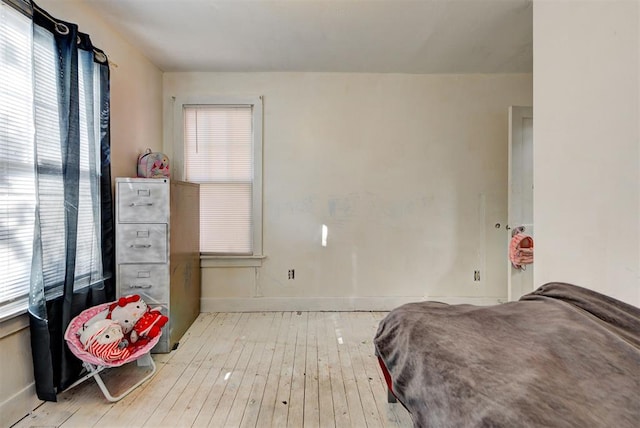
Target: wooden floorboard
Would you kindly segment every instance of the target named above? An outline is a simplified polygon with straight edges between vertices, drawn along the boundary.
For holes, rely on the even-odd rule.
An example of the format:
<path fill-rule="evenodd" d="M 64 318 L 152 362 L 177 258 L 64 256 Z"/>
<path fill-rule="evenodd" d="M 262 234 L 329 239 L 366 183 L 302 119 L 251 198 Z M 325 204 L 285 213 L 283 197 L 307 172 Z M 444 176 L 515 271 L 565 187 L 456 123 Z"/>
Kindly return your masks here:
<path fill-rule="evenodd" d="M 319 427 L 320 419 L 319 396 L 318 369 L 318 350 L 317 335 L 318 313 L 312 312 L 308 314 L 306 334 L 306 350 L 304 380 L 304 402 L 303 415 L 304 425 L 310 428 L 315 428 Z"/>
<path fill-rule="evenodd" d="M 346 398 L 346 390 L 342 374 L 342 369 L 338 352 L 339 340 L 343 341 L 342 336 L 338 327 L 338 313 L 327 313 L 325 320 L 325 330 L 328 353 L 328 361 L 331 390 L 334 412 L 335 424 L 336 428 L 356 426 L 352 425 Z"/>
<path fill-rule="evenodd" d="M 193 425 L 199 427 L 209 425 L 217 411 L 218 417 L 225 409 L 218 410 L 221 405 L 224 407 L 224 403 L 228 402 L 228 398 L 232 391 L 227 391 L 227 386 L 231 383 L 231 390 L 239 373 L 235 371 L 241 356 L 246 354 L 245 345 L 247 332 L 254 326 L 250 321 L 251 314 L 246 313 L 241 315 L 241 323 L 228 340 L 233 344 L 225 358 L 222 367 L 207 393 L 207 398 L 200 411 Z"/>
<path fill-rule="evenodd" d="M 253 427 L 257 426 L 257 421 L 267 386 L 267 380 L 273 360 L 276 342 L 283 319 L 283 313 L 276 313 L 273 317 L 272 324 L 265 334 L 265 341 L 263 350 L 259 358 L 249 393 L 239 426 L 242 427 Z"/>
<path fill-rule="evenodd" d="M 306 351 L 308 319 L 308 312 L 297 313 L 298 322 L 296 323 L 297 327 L 295 345 L 291 386 L 288 409 L 287 426 L 293 428 L 302 426 L 304 418 L 304 411 L 306 364 Z"/>
<path fill-rule="evenodd" d="M 15 428 L 32 427 L 273 427 L 412 427 L 411 417 L 401 405 L 387 403 L 386 386 L 374 352 L 373 341 L 378 323 L 387 314 L 383 312 L 257 312 L 253 313 L 202 313 L 180 340 L 180 346 L 170 353 L 153 355 L 158 370 L 153 378 L 116 403 L 108 402 L 92 379 L 60 394 L 56 403 L 45 403 L 17 424 Z M 110 370 L 105 374 L 110 386 L 129 381 L 144 370 L 134 364 Z"/>
<path fill-rule="evenodd" d="M 260 375 L 260 363 L 264 357 L 264 353 L 272 327 L 275 317 L 274 313 L 257 314 L 258 325 L 255 331 L 253 338 L 255 345 L 248 364 L 241 377 L 240 383 L 227 417 L 223 425 L 236 427 L 240 426 L 246 410 L 249 408 L 257 407 L 256 402 L 250 403 L 250 396 L 256 380 Z M 216 427 L 221 425 L 212 425 Z"/>
<path fill-rule="evenodd" d="M 267 427 L 271 426 L 277 402 L 277 397 L 278 393 L 285 348 L 291 320 L 292 312 L 284 312 L 282 317 L 275 342 L 273 356 L 268 371 L 264 393 L 261 402 L 258 414 L 258 418 L 255 426 L 260 427 Z M 252 426 L 245 422 L 245 426 Z"/>
<path fill-rule="evenodd" d="M 345 329 L 341 314 L 336 315 L 337 320 L 336 337 L 338 345 L 337 347 L 342 376 L 342 381 L 344 385 L 346 394 L 346 399 L 351 426 L 359 427 L 363 427 L 367 426 L 365 415 L 365 409 L 363 409 L 360 393 L 357 383 L 350 352 L 349 351 L 348 335 Z"/>
<path fill-rule="evenodd" d="M 326 313 L 318 313 L 316 323 L 317 354 L 318 376 L 318 387 L 319 423 L 321 428 L 335 427 L 336 423 L 334 409 L 330 371 L 328 338 L 326 326 Z"/>

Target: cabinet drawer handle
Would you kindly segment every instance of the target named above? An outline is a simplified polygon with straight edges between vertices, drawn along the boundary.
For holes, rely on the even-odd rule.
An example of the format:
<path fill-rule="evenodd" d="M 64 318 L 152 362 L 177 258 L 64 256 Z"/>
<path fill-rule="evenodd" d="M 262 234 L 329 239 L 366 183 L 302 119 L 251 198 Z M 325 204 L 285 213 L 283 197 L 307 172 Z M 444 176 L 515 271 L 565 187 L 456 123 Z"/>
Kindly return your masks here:
<path fill-rule="evenodd" d="M 132 207 L 137 206 L 151 206 L 154 204 L 150 202 L 145 202 L 147 203 L 130 203 L 129 207 L 130 206 Z"/>
<path fill-rule="evenodd" d="M 150 284 L 140 285 L 136 284 L 133 284 L 129 285 L 129 288 L 136 289 L 148 289 L 152 287 L 152 285 Z"/>
<path fill-rule="evenodd" d="M 151 246 L 151 244 L 131 244 L 130 247 L 133 248 L 150 248 Z"/>

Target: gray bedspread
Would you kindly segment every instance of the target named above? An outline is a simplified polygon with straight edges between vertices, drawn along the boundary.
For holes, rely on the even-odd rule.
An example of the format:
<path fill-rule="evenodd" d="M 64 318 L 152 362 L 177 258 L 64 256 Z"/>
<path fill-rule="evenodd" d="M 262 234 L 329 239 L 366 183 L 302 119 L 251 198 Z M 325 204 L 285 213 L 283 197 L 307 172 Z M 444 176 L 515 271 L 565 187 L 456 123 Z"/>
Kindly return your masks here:
<path fill-rule="evenodd" d="M 381 321 L 374 341 L 376 349 L 391 375 L 394 393 L 411 413 L 416 427 L 640 427 L 640 309 L 587 289 L 563 283 L 548 283 L 518 301 L 494 306 L 450 305 L 434 302 L 410 303 L 394 309 Z"/>

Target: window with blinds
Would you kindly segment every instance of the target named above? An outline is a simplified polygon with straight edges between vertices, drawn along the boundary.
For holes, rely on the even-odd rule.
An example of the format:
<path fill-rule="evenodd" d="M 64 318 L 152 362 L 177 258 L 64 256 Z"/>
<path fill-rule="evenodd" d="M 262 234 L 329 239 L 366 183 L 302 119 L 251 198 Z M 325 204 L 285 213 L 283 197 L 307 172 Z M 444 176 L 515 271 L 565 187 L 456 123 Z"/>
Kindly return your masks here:
<path fill-rule="evenodd" d="M 34 136 L 32 82 L 32 28 L 30 19 L 0 1 L 0 100 L 0 183 L 0 273 L 0 314 L 6 310 L 16 310 L 21 303 L 24 309 L 30 278 L 35 202 L 35 181 L 33 140 Z"/>
<path fill-rule="evenodd" d="M 0 2 L 0 117 L 0 273 L 0 319 L 25 310 L 27 306 L 30 282 L 36 199 L 36 171 L 38 171 L 40 220 L 42 226 L 43 272 L 45 287 L 48 297 L 54 297 L 61 293 L 65 272 L 65 241 L 64 192 L 62 176 L 62 154 L 60 144 L 59 113 L 56 77 L 56 50 L 52 34 L 39 27 L 32 27 L 30 19 L 4 3 Z M 96 142 L 96 136 L 91 137 L 90 132 L 96 132 L 87 124 L 92 121 L 98 123 L 99 110 L 85 100 L 85 91 L 100 91 L 95 87 L 85 89 L 82 68 L 79 73 L 80 113 L 80 171 L 78 217 L 78 246 L 76 257 L 75 290 L 101 279 L 100 224 L 99 195 L 90 188 L 99 188 L 99 151 L 90 144 Z M 37 138 L 37 160 L 34 145 Z"/>
<path fill-rule="evenodd" d="M 259 197 L 261 190 L 256 178 L 256 152 L 261 153 L 261 133 L 256 131 L 256 126 L 261 126 L 261 119 L 253 104 L 208 104 L 188 105 L 184 104 L 183 109 L 183 124 L 184 176 L 185 180 L 200 184 L 200 253 L 230 255 L 254 255 L 262 252 L 255 238 L 261 231 L 258 227 L 261 205 Z"/>

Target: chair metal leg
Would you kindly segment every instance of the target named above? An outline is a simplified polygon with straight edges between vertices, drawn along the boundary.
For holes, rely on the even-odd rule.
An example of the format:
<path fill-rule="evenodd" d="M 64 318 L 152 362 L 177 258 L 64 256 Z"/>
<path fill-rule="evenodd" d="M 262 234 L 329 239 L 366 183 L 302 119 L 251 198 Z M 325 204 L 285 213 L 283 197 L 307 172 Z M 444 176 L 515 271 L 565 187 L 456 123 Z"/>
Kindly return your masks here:
<path fill-rule="evenodd" d="M 106 399 L 111 402 L 119 401 L 135 389 L 154 375 L 157 369 L 155 363 L 148 352 L 137 360 L 139 366 L 151 366 L 151 371 L 144 377 L 118 396 L 113 396 L 108 389 L 100 375 L 100 373 L 107 367 L 103 366 L 96 366 L 86 362 L 83 363 L 84 368 L 89 372 L 66 389 L 70 389 L 93 377 Z"/>
<path fill-rule="evenodd" d="M 102 367 L 94 366 L 88 363 L 84 362 L 83 361 L 83 366 L 87 372 L 87 373 L 67 388 L 66 390 L 69 390 L 75 387 L 90 378 L 93 377 L 98 373 L 106 368 L 107 367 Z"/>
<path fill-rule="evenodd" d="M 149 379 L 155 374 L 156 370 L 156 366 L 152 358 L 149 357 L 148 360 L 152 368 L 151 372 L 144 377 L 125 391 L 119 395 L 114 397 L 107 388 L 99 374 L 97 372 L 94 376 L 94 378 L 104 395 L 107 400 L 111 402 L 116 402 L 123 398 L 143 383 Z"/>

